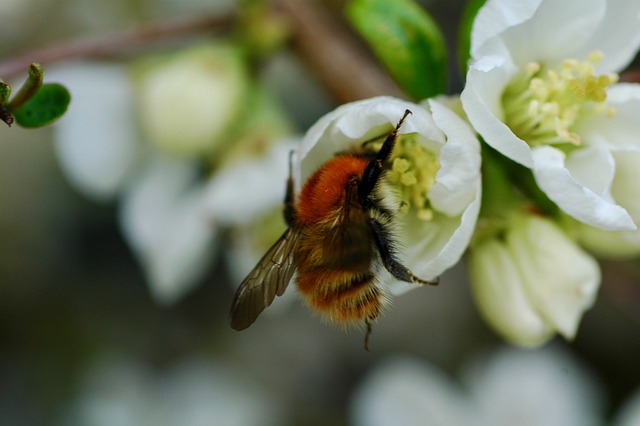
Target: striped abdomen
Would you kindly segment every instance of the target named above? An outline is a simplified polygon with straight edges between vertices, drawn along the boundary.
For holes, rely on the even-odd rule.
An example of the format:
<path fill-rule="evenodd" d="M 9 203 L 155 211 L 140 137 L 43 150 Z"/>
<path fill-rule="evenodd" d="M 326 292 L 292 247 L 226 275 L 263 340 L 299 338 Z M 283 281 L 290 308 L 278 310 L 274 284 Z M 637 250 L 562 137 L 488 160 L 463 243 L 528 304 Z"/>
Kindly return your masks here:
<path fill-rule="evenodd" d="M 370 271 L 358 272 L 353 272 L 342 270 L 331 270 L 319 268 L 307 268 L 299 264 L 298 268 L 297 285 L 311 307 L 333 322 L 342 324 L 346 324 L 377 319 L 382 308 L 383 297 L 381 290 L 376 286 L 374 274 Z"/>

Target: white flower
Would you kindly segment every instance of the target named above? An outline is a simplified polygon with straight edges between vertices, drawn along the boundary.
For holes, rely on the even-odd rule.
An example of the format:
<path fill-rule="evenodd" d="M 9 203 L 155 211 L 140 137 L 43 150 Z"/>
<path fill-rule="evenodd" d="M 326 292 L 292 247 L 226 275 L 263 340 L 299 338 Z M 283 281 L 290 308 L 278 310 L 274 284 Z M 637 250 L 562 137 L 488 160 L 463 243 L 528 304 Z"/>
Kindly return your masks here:
<path fill-rule="evenodd" d="M 550 346 L 540 350 L 532 351 L 510 348 L 499 350 L 485 357 L 475 359 L 464 369 L 462 378 L 478 410 L 478 416 L 488 426 L 598 426 L 603 424 L 603 393 L 600 389 L 599 384 L 585 367 L 568 353 L 555 346 Z"/>
<path fill-rule="evenodd" d="M 140 146 L 135 122 L 132 118 L 134 114 L 132 86 L 125 66 L 94 62 L 76 62 L 57 67 L 47 71 L 47 79 L 63 83 L 72 94 L 72 101 L 63 119 L 57 120 L 53 126 L 56 152 L 64 173 L 70 182 L 86 196 L 103 201 L 111 200 L 116 197 L 127 183 L 139 160 Z"/>
<path fill-rule="evenodd" d="M 556 348 L 547 348 L 535 351 L 526 351 L 510 348 L 497 351 L 489 356 L 473 359 L 463 370 L 462 381 L 465 386 L 461 386 L 436 367 L 422 360 L 405 357 L 396 357 L 386 360 L 369 373 L 358 387 L 351 401 L 350 416 L 354 425 L 359 426 L 425 425 L 436 426 L 464 426 L 473 424 L 479 426 L 595 426 L 602 424 L 603 414 L 602 395 L 595 381 L 585 368 L 567 354 Z"/>
<path fill-rule="evenodd" d="M 528 216 L 514 219 L 502 237 L 489 238 L 474 245 L 470 251 L 469 268 L 473 292 L 479 309 L 486 320 L 498 333 L 511 342 L 524 346 L 539 346 L 557 332 L 569 340 L 575 336 L 581 316 L 594 303 L 600 282 L 600 272 L 597 262 L 579 247 L 552 221 L 534 216 Z"/>
<path fill-rule="evenodd" d="M 489 0 L 478 13 L 472 33 L 472 62 L 461 98 L 470 121 L 487 143 L 511 159 L 531 169 L 540 188 L 566 213 L 587 224 L 608 230 L 635 230 L 636 223 L 612 185 L 618 173 L 618 155 L 640 150 L 638 127 L 640 112 L 637 107 L 637 85 L 616 84 L 618 72 L 634 57 L 640 43 L 640 3 L 636 1 L 573 0 L 530 0 L 514 2 L 507 0 Z"/>
<path fill-rule="evenodd" d="M 408 207 L 408 212 L 399 213 L 401 223 L 395 234 L 401 248 L 400 260 L 419 277 L 430 279 L 438 276 L 457 262 L 465 250 L 475 227 L 480 203 L 480 162 L 479 143 L 468 125 L 453 112 L 434 101 L 428 102 L 431 112 L 419 105 L 388 97 L 378 97 L 344 105 L 323 117 L 309 129 L 301 144 L 294 169 L 295 181 L 299 188 L 317 168 L 337 153 L 357 147 L 364 141 L 386 135 L 397 123 L 407 108 L 414 113 L 407 117 L 399 132 L 400 136 L 394 153 L 399 153 L 400 161 L 393 161 L 393 167 L 387 174 L 387 184 L 395 185 L 402 198 L 401 203 Z M 392 292 L 398 293 L 414 287 L 406 283 L 392 282 Z"/>
<path fill-rule="evenodd" d="M 350 403 L 350 416 L 355 426 L 394 426 L 398 425 L 409 426 L 427 425 L 432 426 L 457 426 L 477 424 L 477 413 L 468 397 L 457 384 L 441 371 L 420 359 L 405 357 L 394 357 L 383 362 L 371 370 L 355 391 Z"/>
<path fill-rule="evenodd" d="M 150 158 L 149 164 L 129 186 L 124 193 L 120 213 L 120 220 L 125 238 L 143 266 L 154 298 L 161 303 L 174 303 L 191 290 L 202 280 L 211 262 L 217 229 L 217 224 L 207 216 L 204 206 L 205 194 L 205 182 L 197 182 L 197 168 L 187 162 L 161 157 L 156 154 L 157 158 Z"/>
<path fill-rule="evenodd" d="M 212 154 L 220 144 L 228 141 L 230 128 L 240 112 L 248 84 L 243 61 L 239 50 L 231 46 L 209 44 L 190 48 L 164 58 L 152 58 L 137 65 L 135 75 L 138 81 L 137 90 L 137 99 L 140 122 L 148 141 L 166 152 L 182 155 Z"/>
<path fill-rule="evenodd" d="M 636 426 L 640 425 L 640 388 L 637 388 L 631 396 L 627 398 L 619 412 L 617 414 L 613 425 L 618 426 Z"/>
<path fill-rule="evenodd" d="M 219 170 L 210 180 L 207 185 L 205 199 L 205 208 L 208 216 L 215 218 L 216 222 L 222 226 L 229 227 L 228 231 L 231 237 L 225 246 L 224 255 L 229 267 L 231 280 L 234 290 L 258 263 L 261 258 L 286 229 L 286 225 L 283 215 L 286 182 L 289 174 L 289 153 L 299 145 L 299 137 L 274 142 L 262 156 L 245 158 L 227 165 Z M 278 297 L 270 308 L 262 315 L 270 315 L 280 311 L 279 307 L 288 307 L 295 298 L 295 289 L 289 289 L 282 297 Z"/>
<path fill-rule="evenodd" d="M 76 425 L 114 425 L 127 426 L 150 425 L 161 426 L 165 425 L 200 426 L 216 424 L 225 425 L 278 425 L 286 422 L 282 403 L 275 396 L 221 362 L 201 359 L 189 359 L 162 369 L 152 368 L 138 360 L 127 358 L 106 358 L 87 369 L 81 379 L 78 394 L 68 407 L 64 408 L 59 424 Z"/>
<path fill-rule="evenodd" d="M 135 110 L 136 100 L 128 69 L 124 66 L 94 62 L 73 64 L 58 68 L 50 76 L 68 86 L 74 97 L 68 114 L 55 124 L 56 146 L 61 164 L 70 181 L 87 195 L 102 201 L 122 197 L 120 218 L 125 238 L 142 265 L 153 295 L 160 303 L 174 303 L 201 281 L 212 260 L 218 225 L 207 213 L 205 206 L 207 177 L 202 177 L 199 162 L 209 161 L 199 155 L 212 152 L 229 138 L 221 136 L 239 110 L 240 100 L 244 95 L 246 83 L 237 54 L 231 49 L 206 46 L 188 50 L 170 58 L 150 60 L 155 66 L 147 65 L 138 69 L 137 76 L 143 97 L 138 104 L 146 133 L 138 134 Z"/>

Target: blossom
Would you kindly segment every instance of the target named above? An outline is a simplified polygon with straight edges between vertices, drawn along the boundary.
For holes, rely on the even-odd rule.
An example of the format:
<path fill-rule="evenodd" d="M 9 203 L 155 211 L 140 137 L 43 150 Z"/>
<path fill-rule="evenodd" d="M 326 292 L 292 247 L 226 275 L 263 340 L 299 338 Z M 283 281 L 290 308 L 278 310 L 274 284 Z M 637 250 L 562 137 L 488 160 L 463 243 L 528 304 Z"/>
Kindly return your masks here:
<path fill-rule="evenodd" d="M 558 225 L 548 219 L 528 215 L 513 219 L 503 234 L 481 240 L 473 245 L 470 251 L 469 269 L 473 292 L 479 309 L 486 320 L 501 336 L 514 343 L 524 346 L 535 346 L 541 344 L 558 332 L 569 340 L 575 336 L 581 316 L 594 302 L 600 282 L 600 272 L 597 262 L 573 242 Z"/>
<path fill-rule="evenodd" d="M 294 178 L 298 189 L 314 171 L 336 153 L 359 147 L 365 141 L 383 137 L 396 125 L 406 109 L 412 111 L 399 130 L 399 139 L 392 157 L 390 170 L 385 175 L 385 184 L 394 187 L 397 216 L 401 217 L 399 227 L 394 233 L 401 247 L 400 260 L 420 278 L 432 279 L 457 263 L 467 246 L 474 229 L 480 205 L 480 162 L 479 143 L 468 125 L 453 112 L 435 101 L 428 101 L 428 110 L 419 105 L 388 97 L 377 97 L 344 105 L 324 116 L 309 129 L 300 146 L 294 167 Z M 391 280 L 392 291 L 396 293 L 409 289 L 412 285 Z"/>
<path fill-rule="evenodd" d="M 84 370 L 75 396 L 59 417 L 60 424 L 121 425 L 175 425 L 194 426 L 208 424 L 243 425 L 276 425 L 286 423 L 286 412 L 281 400 L 255 382 L 222 361 L 192 357 L 169 365 L 161 369 L 154 368 L 138 359 L 124 356 L 105 356 L 91 364 Z"/>
<path fill-rule="evenodd" d="M 602 424 L 603 416 L 602 395 L 593 376 L 581 363 L 557 347 L 550 347 L 535 351 L 525 351 L 513 348 L 502 348 L 488 355 L 472 359 L 465 364 L 459 381 L 455 380 L 433 365 L 424 360 L 406 356 L 397 356 L 384 360 L 369 373 L 359 385 L 351 400 L 350 416 L 354 425 L 380 426 L 395 425 L 434 425 L 459 426 L 472 424 L 482 426 L 540 425 L 551 426 L 585 426 Z"/>
<path fill-rule="evenodd" d="M 246 98 L 249 83 L 241 69 L 238 52 L 231 47 L 213 45 L 190 48 L 170 56 L 147 58 L 134 67 L 133 78 L 130 67 L 95 62 L 66 65 L 52 72 L 56 79 L 67 85 L 75 98 L 64 120 L 55 124 L 57 152 L 63 169 L 71 182 L 86 195 L 100 201 L 119 200 L 119 218 L 124 237 L 142 266 L 153 297 L 160 303 L 174 303 L 202 281 L 213 259 L 220 223 L 210 212 L 209 185 L 219 171 L 248 155 L 260 157 L 266 153 L 277 135 L 288 134 L 288 122 L 260 88 L 253 88 L 251 100 Z M 253 212 L 257 217 L 264 203 Z M 224 108 L 217 102 L 224 99 Z"/>
<path fill-rule="evenodd" d="M 489 0 L 477 15 L 472 32 L 471 63 L 461 100 L 470 122 L 488 144 L 509 158 L 531 169 L 538 185 L 564 212 L 586 224 L 607 230 L 635 230 L 636 225 L 625 199 L 615 189 L 619 186 L 620 156 L 640 150 L 638 103 L 638 85 L 618 84 L 617 72 L 632 60 L 640 44 L 640 3 L 628 1 L 590 0 L 586 2 L 545 0 L 514 2 L 506 0 Z"/>

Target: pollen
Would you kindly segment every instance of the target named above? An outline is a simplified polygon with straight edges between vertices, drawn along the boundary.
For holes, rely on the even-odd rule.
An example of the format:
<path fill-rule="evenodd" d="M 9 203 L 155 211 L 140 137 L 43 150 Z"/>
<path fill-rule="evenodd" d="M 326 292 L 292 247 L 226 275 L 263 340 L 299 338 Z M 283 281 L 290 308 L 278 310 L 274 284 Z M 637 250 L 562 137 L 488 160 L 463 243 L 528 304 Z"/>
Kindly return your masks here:
<path fill-rule="evenodd" d="M 548 69 L 542 64 L 535 62 L 527 64 L 520 73 L 516 75 L 503 93 L 502 100 L 505 116 L 505 122 L 517 136 L 527 142 L 530 146 L 551 145 L 568 148 L 581 145 L 581 139 L 574 129 L 579 120 L 597 115 L 612 117 L 616 109 L 606 104 L 607 88 L 618 81 L 617 74 L 606 74 L 596 75 L 596 66 L 602 61 L 602 52 L 594 51 L 589 54 L 586 60 L 566 59 L 554 69 Z"/>
<path fill-rule="evenodd" d="M 394 187 L 399 197 L 399 215 L 413 214 L 421 220 L 430 220 L 434 217 L 428 197 L 429 192 L 435 183 L 436 174 L 440 166 L 436 155 L 423 147 L 419 142 L 416 134 L 400 135 L 393 152 L 390 168 L 385 176 L 386 181 Z"/>

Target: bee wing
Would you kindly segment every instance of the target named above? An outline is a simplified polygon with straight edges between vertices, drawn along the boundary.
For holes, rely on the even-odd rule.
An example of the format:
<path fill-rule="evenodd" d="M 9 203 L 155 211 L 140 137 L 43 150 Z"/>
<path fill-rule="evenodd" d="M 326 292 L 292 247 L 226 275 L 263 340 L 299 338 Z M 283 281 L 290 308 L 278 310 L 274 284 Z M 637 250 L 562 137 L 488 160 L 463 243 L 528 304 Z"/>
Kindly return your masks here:
<path fill-rule="evenodd" d="M 298 231 L 291 226 L 267 252 L 243 281 L 235 294 L 229 317 L 230 324 L 232 328 L 239 331 L 248 328 L 265 308 L 271 304 L 276 295 L 281 296 L 287 287 L 295 271 L 293 251 L 298 238 Z"/>
<path fill-rule="evenodd" d="M 332 225 L 326 232 L 323 247 L 323 260 L 328 268 L 343 269 L 355 272 L 365 271 L 369 269 L 373 257 L 372 234 L 368 223 L 369 218 L 366 212 L 360 207 L 351 205 L 348 200 L 357 197 L 357 187 L 355 186 L 346 190 L 344 205 L 338 210 Z"/>

